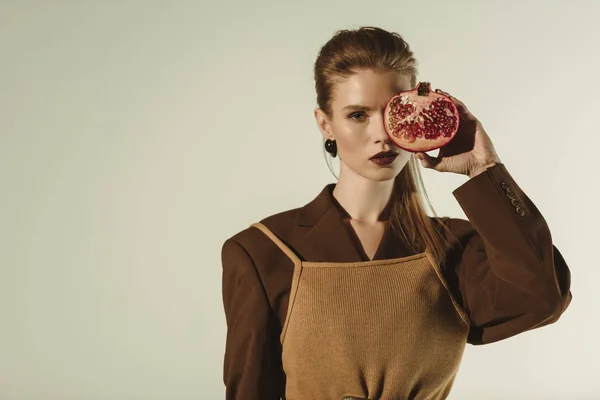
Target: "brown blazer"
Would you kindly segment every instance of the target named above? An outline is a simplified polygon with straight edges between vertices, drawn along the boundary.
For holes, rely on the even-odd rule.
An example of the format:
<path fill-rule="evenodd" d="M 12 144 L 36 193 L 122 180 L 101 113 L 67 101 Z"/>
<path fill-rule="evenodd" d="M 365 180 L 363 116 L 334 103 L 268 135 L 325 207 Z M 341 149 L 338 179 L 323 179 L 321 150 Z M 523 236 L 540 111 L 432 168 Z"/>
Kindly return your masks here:
<path fill-rule="evenodd" d="M 503 164 L 499 164 L 470 179 L 452 192 L 468 219 L 450 218 L 445 221 L 460 243 L 448 249 L 444 270 L 448 285 L 470 316 L 471 324 L 468 343 L 479 345 L 495 342 L 557 321 L 573 299 L 570 289 L 570 270 L 558 249 L 553 244 L 548 225 L 536 207 L 514 180 Z M 248 227 L 227 239 L 222 246 L 222 292 L 227 324 L 227 332 L 223 371 L 227 399 L 262 400 L 277 400 L 284 395 L 285 374 L 282 369 L 279 336 L 286 316 L 293 266 L 289 258 L 260 230 Z M 316 262 L 355 262 L 368 260 L 351 226 L 346 222 L 347 214 L 331 194 L 335 184 L 329 184 L 307 205 L 270 216 L 260 220 L 304 260 Z M 373 259 L 389 259 L 411 255 L 402 241 L 388 227 Z"/>

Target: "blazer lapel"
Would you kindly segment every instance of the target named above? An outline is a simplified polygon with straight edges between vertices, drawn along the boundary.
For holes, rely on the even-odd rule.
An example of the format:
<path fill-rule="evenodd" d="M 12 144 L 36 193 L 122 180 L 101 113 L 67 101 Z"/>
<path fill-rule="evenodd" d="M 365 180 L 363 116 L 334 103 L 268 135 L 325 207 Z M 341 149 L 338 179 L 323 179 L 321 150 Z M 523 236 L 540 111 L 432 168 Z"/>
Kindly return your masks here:
<path fill-rule="evenodd" d="M 343 220 L 344 216 L 342 212 L 334 203 L 332 199 L 332 191 L 336 184 L 328 184 L 315 199 L 300 209 L 296 219 L 296 228 L 302 231 L 300 235 L 294 235 L 296 239 L 292 244 L 305 261 L 322 262 L 355 262 L 364 261 L 362 254 L 357 248 L 351 233 Z"/>
<path fill-rule="evenodd" d="M 350 262 L 369 261 L 362 249 L 360 242 L 353 232 L 352 228 L 347 226 L 343 219 L 347 216 L 341 205 L 337 205 L 332 193 L 336 184 L 332 183 L 325 186 L 315 199 L 300 209 L 295 222 L 296 230 L 291 243 L 304 260 L 316 262 Z M 407 248 L 397 234 L 393 231 L 388 223 L 383 234 L 381 241 L 375 254 L 373 260 L 379 260 L 403 257 L 411 255 Z"/>

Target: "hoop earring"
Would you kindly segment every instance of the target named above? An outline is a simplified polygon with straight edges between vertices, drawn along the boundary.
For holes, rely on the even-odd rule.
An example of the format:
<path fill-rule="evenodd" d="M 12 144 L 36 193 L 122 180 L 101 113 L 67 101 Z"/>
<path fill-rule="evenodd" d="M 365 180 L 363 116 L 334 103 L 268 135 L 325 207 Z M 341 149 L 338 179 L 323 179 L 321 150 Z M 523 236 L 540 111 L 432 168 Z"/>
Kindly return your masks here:
<path fill-rule="evenodd" d="M 325 149 L 329 154 L 330 152 L 331 156 L 335 158 L 337 154 L 337 146 L 335 140 L 327 139 L 325 142 Z"/>

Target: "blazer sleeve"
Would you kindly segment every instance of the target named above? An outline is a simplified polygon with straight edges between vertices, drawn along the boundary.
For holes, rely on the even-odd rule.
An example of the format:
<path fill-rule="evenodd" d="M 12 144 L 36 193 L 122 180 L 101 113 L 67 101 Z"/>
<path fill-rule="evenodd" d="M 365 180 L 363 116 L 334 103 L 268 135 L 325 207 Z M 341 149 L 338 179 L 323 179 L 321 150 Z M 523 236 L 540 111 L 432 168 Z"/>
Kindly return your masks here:
<path fill-rule="evenodd" d="M 279 324 L 269 302 L 253 261 L 244 247 L 233 238 L 226 240 L 222 247 L 222 294 L 227 326 L 226 342 L 223 369 L 223 379 L 226 389 L 226 400 L 279 400 L 284 386 L 284 378 L 281 362 L 281 352 L 279 338 Z"/>
<path fill-rule="evenodd" d="M 541 327 L 556 322 L 570 304 L 572 297 L 570 289 L 570 270 L 557 247 L 553 244 L 549 227 L 540 212 L 511 176 L 503 164 L 497 164 L 458 187 L 453 194 L 469 220 L 450 218 L 448 226 L 462 245 L 462 254 L 454 272 L 464 307 L 471 319 L 471 325 L 468 342 L 475 345 L 487 344 L 508 338 L 522 332 Z"/>

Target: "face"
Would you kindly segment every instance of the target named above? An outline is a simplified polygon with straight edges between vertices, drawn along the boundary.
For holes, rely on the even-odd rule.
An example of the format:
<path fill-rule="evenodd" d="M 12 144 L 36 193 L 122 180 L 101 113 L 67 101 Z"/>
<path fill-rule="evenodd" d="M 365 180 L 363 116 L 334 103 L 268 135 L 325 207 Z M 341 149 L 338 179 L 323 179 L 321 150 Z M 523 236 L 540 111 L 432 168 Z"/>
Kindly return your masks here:
<path fill-rule="evenodd" d="M 401 149 L 391 142 L 384 129 L 384 118 L 383 114 L 386 103 L 392 96 L 401 91 L 412 89 L 410 82 L 410 76 L 402 75 L 395 72 L 378 72 L 371 70 L 360 70 L 345 81 L 337 83 L 334 89 L 332 105 L 333 116 L 332 121 L 328 119 L 321 109 L 316 109 L 315 114 L 320 130 L 325 138 L 335 140 L 341 164 L 340 169 L 340 178 L 343 174 L 354 173 L 371 180 L 382 181 L 394 179 L 404 167 L 412 154 Z M 393 150 L 399 154 L 392 163 L 387 165 L 379 165 L 369 159 L 379 152 Z"/>

